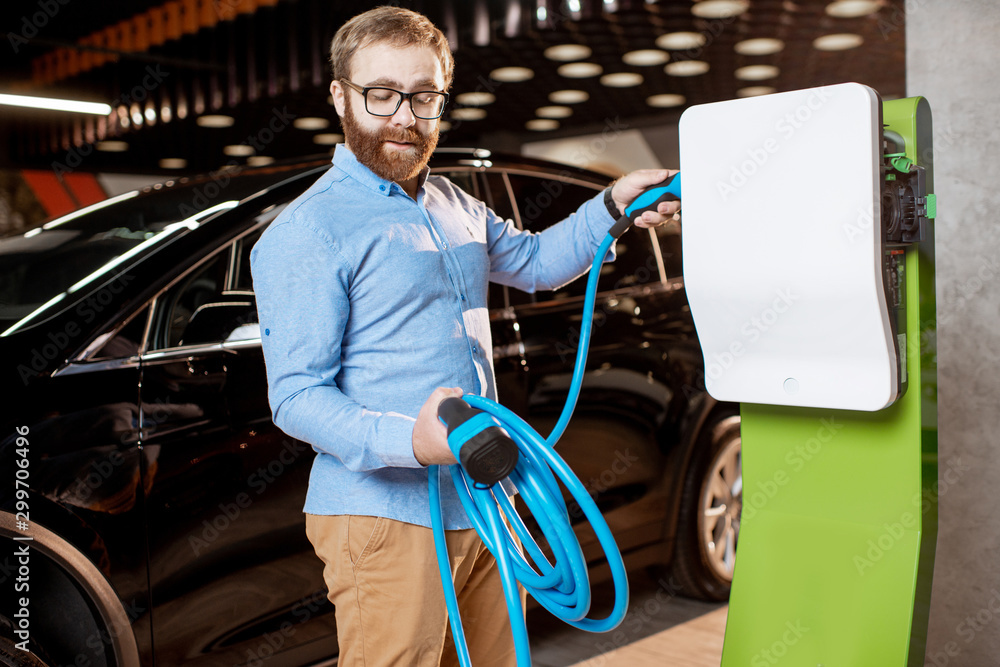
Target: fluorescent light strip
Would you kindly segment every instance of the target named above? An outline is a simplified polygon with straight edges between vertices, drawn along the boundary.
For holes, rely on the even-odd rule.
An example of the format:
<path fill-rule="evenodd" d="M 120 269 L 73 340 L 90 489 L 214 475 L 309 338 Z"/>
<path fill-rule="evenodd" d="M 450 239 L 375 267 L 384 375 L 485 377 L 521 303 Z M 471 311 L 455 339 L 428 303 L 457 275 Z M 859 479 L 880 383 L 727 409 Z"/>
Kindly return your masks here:
<path fill-rule="evenodd" d="M 29 96 L 5 94 L 0 94 L 0 104 L 31 108 L 94 114 L 101 115 L 109 115 L 112 110 L 110 105 L 98 103 Z"/>

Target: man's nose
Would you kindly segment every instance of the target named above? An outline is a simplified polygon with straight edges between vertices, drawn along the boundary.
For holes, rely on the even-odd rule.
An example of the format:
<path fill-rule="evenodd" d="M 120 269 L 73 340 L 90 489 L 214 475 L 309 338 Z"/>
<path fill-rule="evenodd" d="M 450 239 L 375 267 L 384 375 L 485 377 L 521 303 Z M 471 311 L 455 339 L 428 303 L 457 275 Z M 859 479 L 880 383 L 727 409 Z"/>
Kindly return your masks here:
<path fill-rule="evenodd" d="M 416 118 L 413 113 L 412 108 L 410 104 L 410 100 L 406 99 L 407 100 L 402 100 L 399 107 L 391 118 L 391 123 L 408 128 L 415 124 Z"/>

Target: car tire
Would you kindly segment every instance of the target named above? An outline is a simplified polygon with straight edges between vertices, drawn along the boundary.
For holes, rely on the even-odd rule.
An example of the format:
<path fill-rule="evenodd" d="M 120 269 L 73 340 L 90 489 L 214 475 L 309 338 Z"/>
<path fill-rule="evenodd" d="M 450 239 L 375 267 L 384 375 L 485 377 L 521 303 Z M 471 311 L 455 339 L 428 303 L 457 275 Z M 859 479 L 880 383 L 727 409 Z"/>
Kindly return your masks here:
<path fill-rule="evenodd" d="M 731 587 L 742 504 L 742 456 L 739 413 L 728 412 L 712 416 L 703 429 L 686 478 L 680 505 L 680 512 L 672 573 L 685 595 L 711 601 L 722 601 L 728 599 Z"/>

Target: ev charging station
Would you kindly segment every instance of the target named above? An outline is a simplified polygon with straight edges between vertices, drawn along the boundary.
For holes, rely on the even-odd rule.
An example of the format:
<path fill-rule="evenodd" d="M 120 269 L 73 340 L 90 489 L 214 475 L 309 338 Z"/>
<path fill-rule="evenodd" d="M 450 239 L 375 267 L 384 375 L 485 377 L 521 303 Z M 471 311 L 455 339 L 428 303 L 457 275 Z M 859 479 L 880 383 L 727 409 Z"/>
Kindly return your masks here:
<path fill-rule="evenodd" d="M 715 399 L 742 403 L 743 499 L 740 538 L 722 659 L 722 665 L 897 666 L 923 663 L 936 532 L 936 497 L 926 491 L 937 481 L 936 362 L 933 352 L 934 290 L 933 218 L 936 212 L 931 169 L 931 121 L 929 104 L 921 97 L 882 102 L 874 89 L 850 83 L 690 107 L 680 120 L 680 154 L 683 177 L 683 259 L 686 292 L 705 358 L 705 387 Z"/>

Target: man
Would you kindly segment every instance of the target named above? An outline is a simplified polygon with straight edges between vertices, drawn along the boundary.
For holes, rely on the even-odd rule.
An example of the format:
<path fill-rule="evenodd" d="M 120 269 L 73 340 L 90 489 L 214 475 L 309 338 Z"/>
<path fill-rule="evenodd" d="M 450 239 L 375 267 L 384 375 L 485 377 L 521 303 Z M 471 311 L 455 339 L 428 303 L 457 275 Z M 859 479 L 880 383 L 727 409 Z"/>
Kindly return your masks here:
<path fill-rule="evenodd" d="M 617 181 L 606 199 L 599 195 L 563 222 L 538 235 L 524 234 L 442 177 L 427 176 L 426 164 L 438 140 L 439 121 L 453 74 L 453 61 L 445 36 L 421 14 L 385 6 L 354 17 L 337 32 L 331 47 L 333 100 L 344 129 L 345 143 L 336 148 L 332 168 L 277 218 L 253 249 L 252 264 L 274 422 L 286 433 L 311 444 L 317 452 L 305 505 L 307 535 L 325 564 L 324 577 L 336 610 L 341 666 L 456 664 L 430 528 L 426 465 L 456 463 L 435 411 L 444 398 L 470 392 L 495 398 L 487 301 L 489 279 L 529 291 L 561 286 L 586 271 L 616 215 L 646 187 L 667 178 L 667 170 L 638 171 Z M 513 646 L 496 563 L 469 524 L 449 477 L 443 474 L 442 505 L 451 563 L 473 665 L 514 665 Z M 643 216 L 640 226 L 660 225 L 678 206 L 675 202 Z"/>

